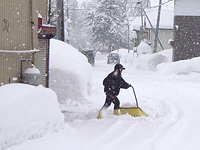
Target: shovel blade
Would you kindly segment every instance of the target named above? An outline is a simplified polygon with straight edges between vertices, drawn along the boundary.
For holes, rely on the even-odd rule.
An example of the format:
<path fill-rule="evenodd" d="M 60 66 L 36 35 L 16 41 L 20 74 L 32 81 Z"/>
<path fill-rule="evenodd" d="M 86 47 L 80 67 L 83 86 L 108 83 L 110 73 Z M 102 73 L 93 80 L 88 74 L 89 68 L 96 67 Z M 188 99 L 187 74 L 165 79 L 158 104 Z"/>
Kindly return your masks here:
<path fill-rule="evenodd" d="M 123 114 L 128 114 L 135 117 L 146 116 L 147 116 L 142 110 L 141 108 L 137 107 L 126 107 L 128 108 L 124 107 L 121 107 L 120 109 L 120 113 Z"/>

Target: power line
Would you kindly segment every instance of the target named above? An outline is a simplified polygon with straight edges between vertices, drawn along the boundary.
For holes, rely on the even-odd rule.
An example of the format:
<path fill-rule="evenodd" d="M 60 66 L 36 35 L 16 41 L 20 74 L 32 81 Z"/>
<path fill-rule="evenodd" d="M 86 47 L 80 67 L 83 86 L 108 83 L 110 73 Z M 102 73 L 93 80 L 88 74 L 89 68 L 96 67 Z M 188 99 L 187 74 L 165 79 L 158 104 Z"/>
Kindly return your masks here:
<path fill-rule="evenodd" d="M 150 7 L 148 8 L 156 8 L 160 6 L 164 5 L 172 1 L 174 1 L 172 0 L 171 1 L 165 2 L 162 3 L 156 6 Z"/>

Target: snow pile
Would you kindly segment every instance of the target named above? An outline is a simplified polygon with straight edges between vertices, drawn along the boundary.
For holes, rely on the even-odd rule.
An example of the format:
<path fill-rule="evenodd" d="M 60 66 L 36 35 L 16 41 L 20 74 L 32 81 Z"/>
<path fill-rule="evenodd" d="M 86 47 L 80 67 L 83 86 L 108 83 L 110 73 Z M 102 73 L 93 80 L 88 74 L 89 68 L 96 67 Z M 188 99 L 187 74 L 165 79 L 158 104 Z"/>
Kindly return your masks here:
<path fill-rule="evenodd" d="M 95 55 L 95 59 L 102 61 L 103 60 L 104 61 L 106 56 L 100 52 L 98 50 Z"/>
<path fill-rule="evenodd" d="M 0 101 L 0 149 L 5 148 L 9 146 L 17 144 L 28 139 L 32 139 L 37 138 L 43 136 L 47 133 L 56 132 L 63 128 L 64 124 L 64 118 L 60 111 L 58 104 L 56 95 L 53 91 L 42 86 L 38 86 L 38 87 L 25 84 L 6 84 L 8 85 L 1 86 L 0 89 L 1 100 Z"/>
<path fill-rule="evenodd" d="M 82 101 L 86 99 L 84 98 L 89 94 L 91 81 L 92 73 L 92 67 L 88 62 L 87 58 L 81 53 L 76 49 L 66 43 L 63 42 L 58 40 L 52 39 L 51 38 L 50 45 L 50 88 L 54 90 L 57 93 L 59 102 L 64 104 L 69 103 L 77 105 Z"/>
<path fill-rule="evenodd" d="M 120 63 L 125 64 L 123 63 L 127 64 L 125 63 L 131 63 L 133 59 L 133 50 L 129 50 L 129 51 L 126 49 L 120 49 L 110 52 L 113 53 L 118 53 L 120 57 Z"/>
<path fill-rule="evenodd" d="M 172 62 L 172 53 L 173 53 L 172 49 L 165 49 L 167 50 L 163 50 L 157 53 L 163 55 L 166 57 L 167 61 L 168 62 Z"/>
<path fill-rule="evenodd" d="M 148 71 L 154 71 L 156 70 L 156 66 L 161 63 L 166 62 L 167 62 L 167 57 L 163 55 L 158 53 L 159 54 L 151 54 L 139 55 L 139 57 L 135 60 L 133 62 L 133 66 L 138 69 Z"/>
<path fill-rule="evenodd" d="M 200 57 L 195 58 L 187 60 L 178 61 L 176 62 L 172 62 L 172 49 L 169 49 L 161 51 L 157 53 L 151 54 L 144 54 L 140 55 L 136 58 L 133 58 L 133 52 L 131 49 L 129 54 L 126 49 L 120 49 L 115 51 L 113 51 L 119 54 L 121 58 L 121 62 L 122 64 L 127 63 L 131 65 L 136 69 L 142 70 L 145 71 L 155 71 L 160 74 L 168 75 L 173 74 L 180 75 L 184 75 L 194 73 L 200 73 Z"/>
<path fill-rule="evenodd" d="M 200 73 L 200 57 L 196 57 L 198 58 L 188 59 L 190 60 L 184 60 L 171 63 L 167 63 L 159 64 L 157 67 L 157 72 L 162 74 L 169 75 L 171 74 L 184 75 L 192 73 Z"/>
<path fill-rule="evenodd" d="M 141 42 L 137 48 L 137 51 L 138 55 L 145 54 L 151 54 L 152 52 L 151 46 L 147 44 L 147 41 L 141 41 Z"/>
<path fill-rule="evenodd" d="M 129 64 L 133 66 L 135 68 L 140 70 L 149 71 L 156 71 L 156 66 L 159 64 L 167 62 L 171 62 L 172 60 L 172 49 L 165 50 L 158 53 L 152 54 L 141 54 L 137 56 L 139 57 L 135 57 L 136 54 L 133 54 L 133 50 L 128 51 L 127 49 L 119 49 L 114 51 L 113 50 L 114 53 L 118 53 L 120 57 L 120 63 L 123 64 Z M 147 46 L 146 44 L 145 47 Z M 145 51 L 144 49 L 143 52 Z M 142 53 L 142 50 L 141 51 Z"/>

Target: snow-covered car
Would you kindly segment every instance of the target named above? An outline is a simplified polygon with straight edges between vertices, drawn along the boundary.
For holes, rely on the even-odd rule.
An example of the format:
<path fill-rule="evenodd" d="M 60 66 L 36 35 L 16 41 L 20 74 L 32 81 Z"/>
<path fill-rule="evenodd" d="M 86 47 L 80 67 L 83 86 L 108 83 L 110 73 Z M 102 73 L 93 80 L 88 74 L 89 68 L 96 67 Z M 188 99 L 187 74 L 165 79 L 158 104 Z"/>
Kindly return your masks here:
<path fill-rule="evenodd" d="M 119 54 L 115 53 L 109 53 L 107 57 L 107 64 L 115 63 L 114 64 L 120 63 L 120 58 Z"/>

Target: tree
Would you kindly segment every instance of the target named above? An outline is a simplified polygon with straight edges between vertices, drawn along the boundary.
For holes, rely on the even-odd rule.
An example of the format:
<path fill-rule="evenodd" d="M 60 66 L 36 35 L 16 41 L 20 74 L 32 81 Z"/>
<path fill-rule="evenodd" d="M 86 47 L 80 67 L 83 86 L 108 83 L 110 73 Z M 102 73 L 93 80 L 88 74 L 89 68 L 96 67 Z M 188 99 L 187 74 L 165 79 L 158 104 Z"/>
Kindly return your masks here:
<path fill-rule="evenodd" d="M 118 48 L 123 47 L 127 44 L 127 40 L 126 36 L 123 35 L 128 33 L 127 32 L 127 26 L 126 22 L 127 18 L 126 11 L 126 4 L 127 0 L 98 0 L 98 2 L 97 9 L 89 15 L 88 19 L 92 28 L 92 32 L 94 37 L 94 42 L 96 43 L 100 43 L 103 45 L 107 46 L 109 51 L 113 51 L 112 50 L 113 47 Z"/>

